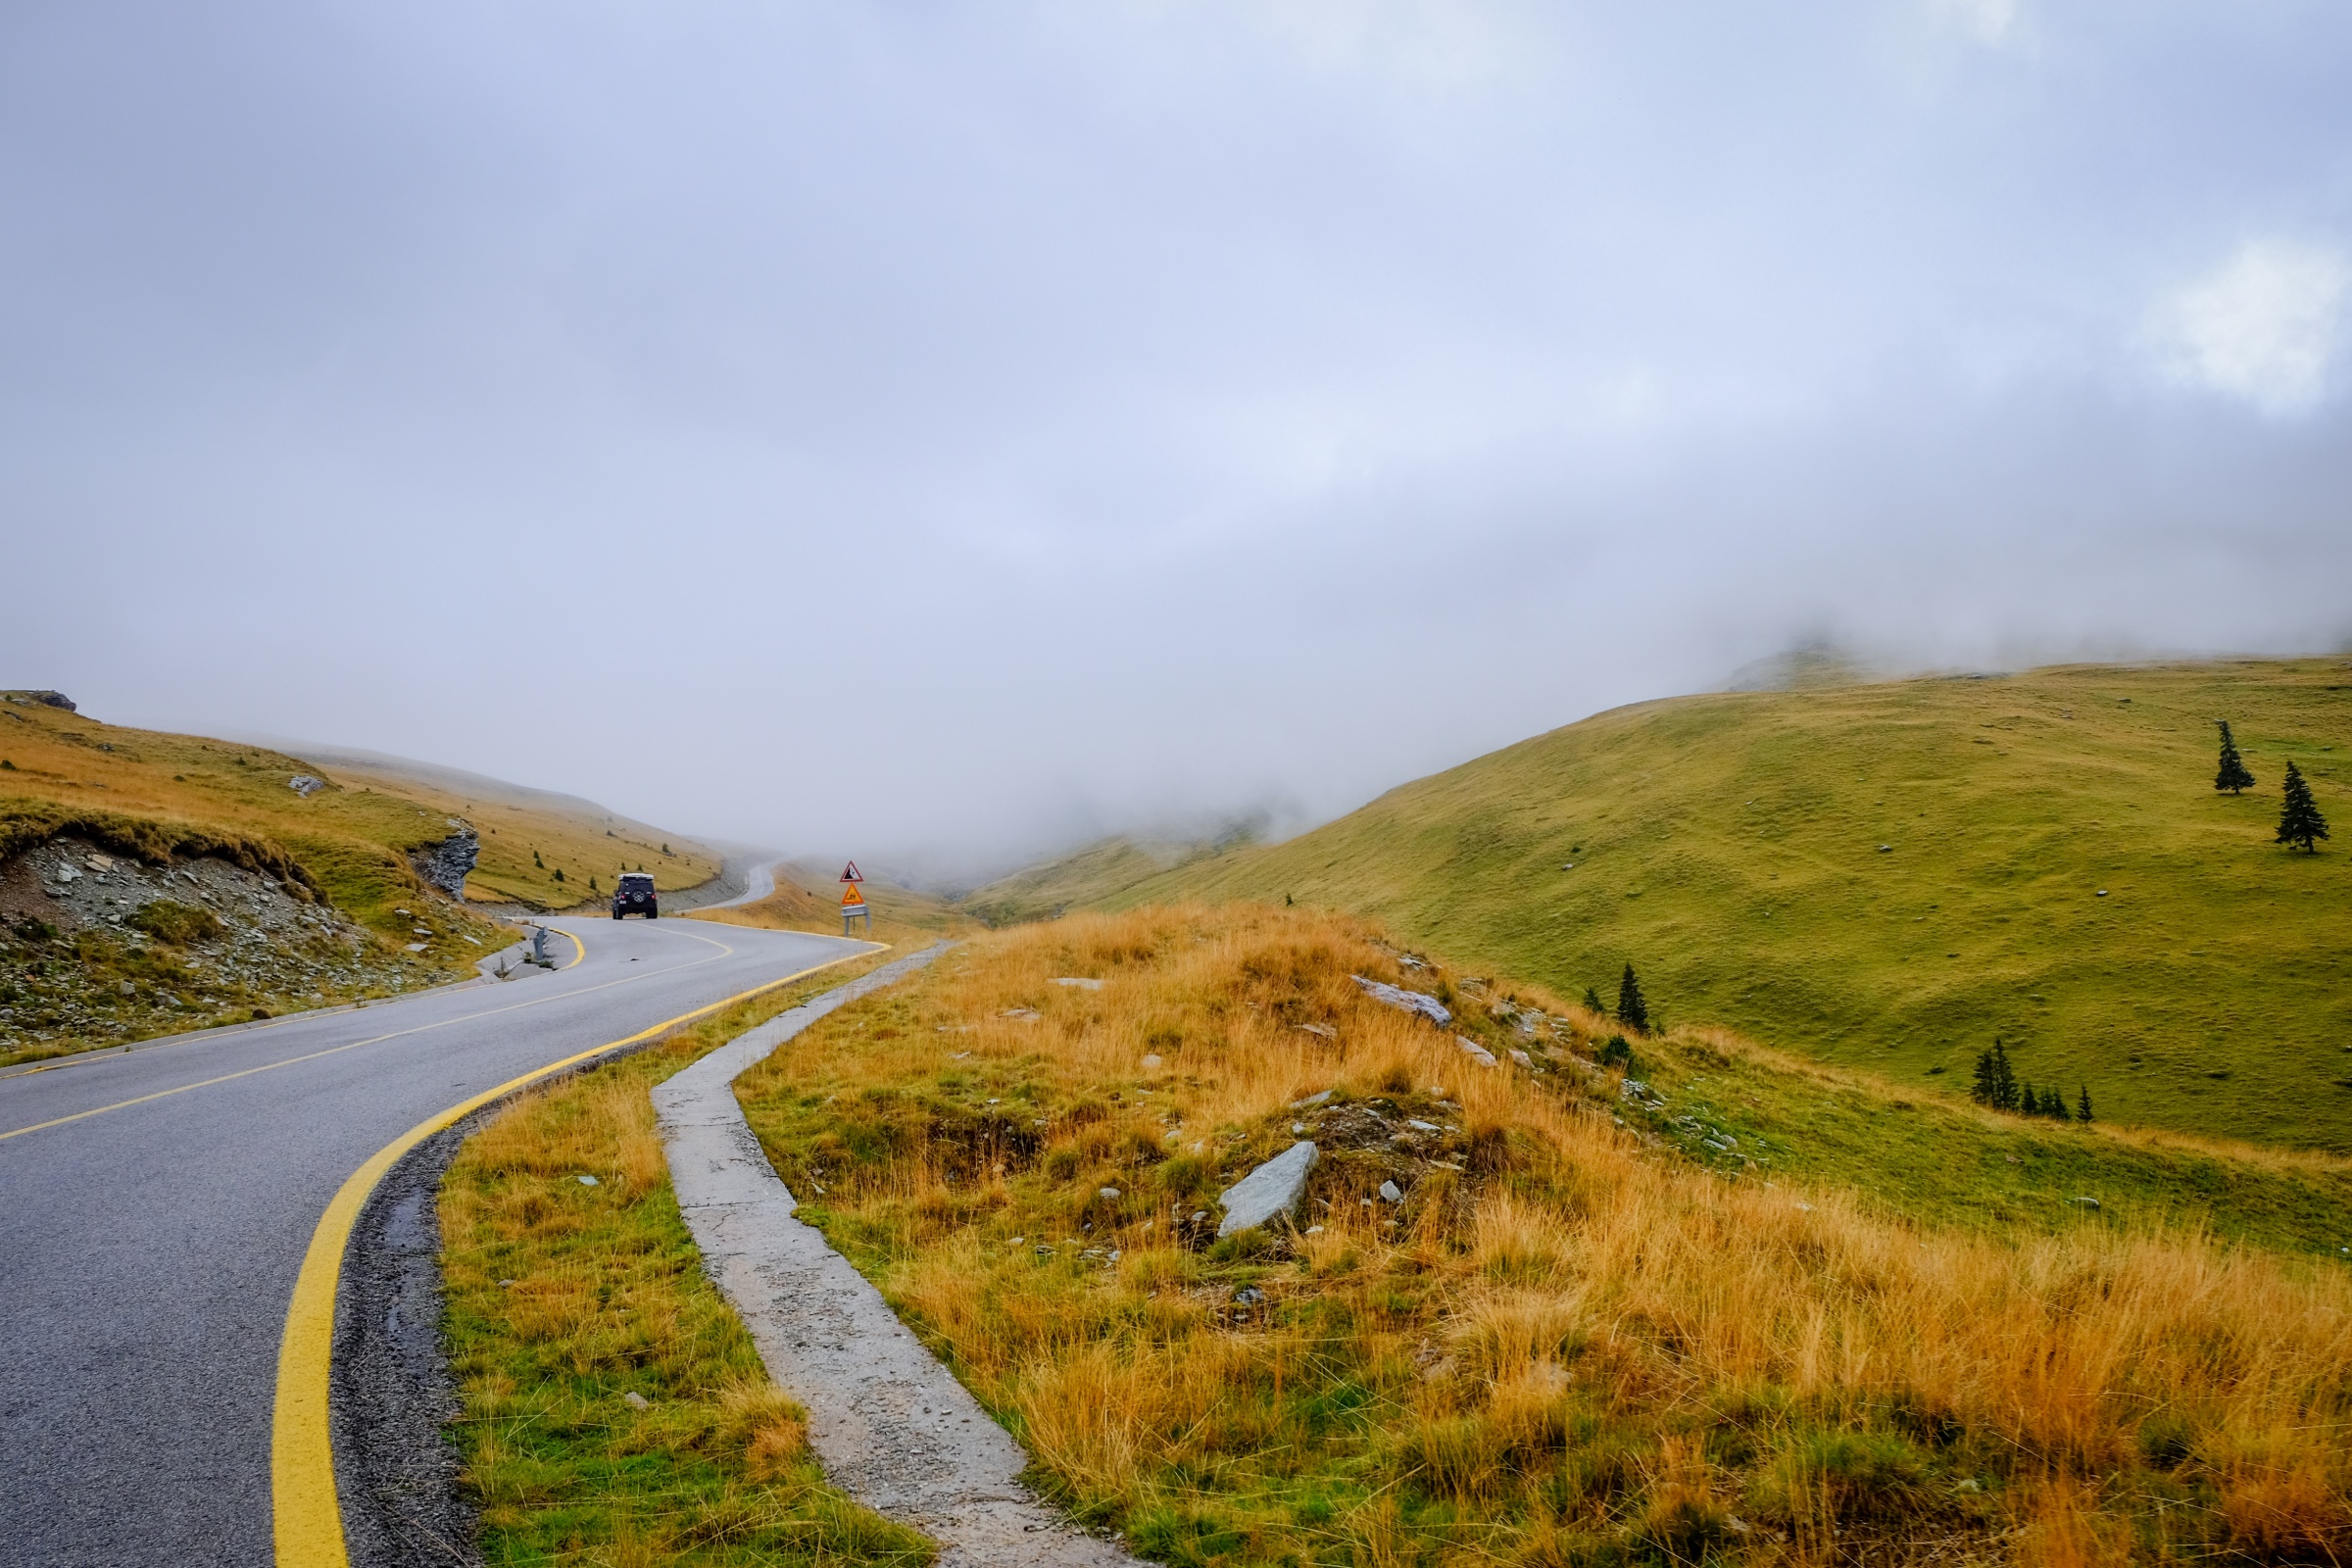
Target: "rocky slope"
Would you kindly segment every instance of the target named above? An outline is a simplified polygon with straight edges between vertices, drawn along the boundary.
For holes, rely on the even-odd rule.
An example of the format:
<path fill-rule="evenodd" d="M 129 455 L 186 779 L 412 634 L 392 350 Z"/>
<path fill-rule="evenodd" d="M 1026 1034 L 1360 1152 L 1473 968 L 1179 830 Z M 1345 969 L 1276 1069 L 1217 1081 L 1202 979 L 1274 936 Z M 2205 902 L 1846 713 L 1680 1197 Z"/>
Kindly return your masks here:
<path fill-rule="evenodd" d="M 477 922 L 422 896 L 393 911 L 407 917 L 406 942 L 389 941 L 323 904 L 309 888 L 207 855 L 149 863 L 74 835 L 52 838 L 0 864 L 0 1065 L 363 998 L 391 995 L 446 979 L 453 960 L 483 949 Z"/>

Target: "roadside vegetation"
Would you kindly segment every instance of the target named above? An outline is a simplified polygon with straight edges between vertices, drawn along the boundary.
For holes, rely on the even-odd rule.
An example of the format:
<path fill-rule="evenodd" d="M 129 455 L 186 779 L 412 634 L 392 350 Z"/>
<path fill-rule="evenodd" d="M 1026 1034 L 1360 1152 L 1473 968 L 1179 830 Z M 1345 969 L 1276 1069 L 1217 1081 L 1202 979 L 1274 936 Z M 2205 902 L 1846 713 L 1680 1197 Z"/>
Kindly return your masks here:
<path fill-rule="evenodd" d="M 1906 1083 L 1923 1096 L 1966 1096 L 1975 1059 L 1998 1037 L 2027 1082 L 2088 1093 L 2102 1115 L 2178 1131 L 2352 1153 L 2352 986 L 2345 985 L 2341 934 L 2352 925 L 2352 863 L 2307 824 L 2352 819 L 2352 663 L 2338 660 L 2050 668 L 2004 677 L 1926 679 L 1687 697 L 1615 710 L 1394 790 L 1348 816 L 1278 846 L 1240 849 L 1090 894 L 1098 907 L 1238 898 L 1348 909 L 1470 963 L 1578 997 L 1635 963 L 1665 1020 L 1716 1022 L 1778 1047 Z M 2216 782 L 2222 720 L 2247 783 Z M 2290 770 L 2308 800 L 2284 799 Z"/>
<path fill-rule="evenodd" d="M 649 1098 L 649 1087 L 732 1036 L 887 958 L 876 955 L 835 967 L 694 1025 L 655 1048 L 527 1096 L 468 1140 L 445 1178 L 441 1199 L 447 1339 L 463 1405 L 454 1431 L 482 1522 L 482 1554 L 490 1565 L 580 1565 L 926 1564 L 934 1553 L 924 1539 L 870 1513 L 827 1487 L 807 1445 L 804 1412 L 768 1382 L 749 1337 L 707 1277 L 674 1201 Z"/>
<path fill-rule="evenodd" d="M 2343 1165 L 1917 1100 L 1869 1076 L 1790 1061 L 1710 1029 L 1642 1035 L 1541 989 L 1446 970 L 1348 916 L 1233 905 L 1081 916 L 981 936 L 914 981 L 829 1016 L 739 1084 L 755 1131 L 814 1222 L 1028 1447 L 1047 1491 L 1165 1564 L 2336 1562 L 2352 1541 L 2352 1287 L 2328 1239 L 2346 1214 Z M 1216 1240 L 1219 1191 L 1302 1137 L 1321 1150 L 1297 1228 Z M 1453 1009 L 1446 1029 L 1366 998 L 1354 974 L 1425 992 Z M 2181 1224 L 2172 1189 L 2203 1180 L 2209 1209 Z"/>

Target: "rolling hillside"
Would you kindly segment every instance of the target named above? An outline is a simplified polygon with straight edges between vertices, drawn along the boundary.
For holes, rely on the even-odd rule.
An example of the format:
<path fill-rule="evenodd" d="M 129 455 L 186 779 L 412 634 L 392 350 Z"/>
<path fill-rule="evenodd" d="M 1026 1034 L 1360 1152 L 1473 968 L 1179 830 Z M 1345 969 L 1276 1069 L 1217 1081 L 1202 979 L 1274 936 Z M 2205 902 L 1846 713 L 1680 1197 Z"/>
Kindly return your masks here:
<path fill-rule="evenodd" d="M 513 903 L 538 909 L 563 909 L 594 899 L 588 884 L 609 895 L 617 869 L 647 869 L 662 892 L 698 886 L 720 873 L 721 856 L 681 836 L 615 814 L 596 803 L 578 797 L 513 784 L 466 771 L 365 752 L 306 746 L 300 750 L 327 778 L 346 787 L 391 793 L 465 818 L 480 832 L 479 858 L 466 885 L 468 900 L 485 903 Z"/>
<path fill-rule="evenodd" d="M 583 802 L 387 759 L 348 759 L 344 767 L 252 744 L 113 726 L 80 713 L 51 693 L 0 692 L 0 1065 L 389 993 L 466 975 L 513 933 L 431 887 L 417 863 L 448 844 L 462 857 L 466 829 L 479 832 L 477 872 L 464 884 L 468 902 L 511 900 L 548 908 L 587 899 L 622 860 L 661 866 L 664 886 L 704 880 L 717 868 L 706 850 L 644 828 Z"/>
<path fill-rule="evenodd" d="M 1117 908 L 1188 898 L 1292 900 L 1362 911 L 1458 960 L 1610 999 L 1628 961 L 1669 1020 L 1725 1024 L 1757 1039 L 1929 1091 L 1965 1095 L 1975 1054 L 2000 1036 L 2030 1082 L 2089 1089 L 2107 1118 L 2300 1147 L 2352 1152 L 2352 869 L 2341 847 L 2312 857 L 2273 844 L 2284 762 L 2296 760 L 2346 845 L 2352 813 L 2352 662 L 2330 660 L 2137 666 L 2067 666 L 2019 674 L 1697 696 L 1615 710 L 1392 791 L 1354 813 L 1284 844 L 1195 861 L 1101 899 Z M 2259 784 L 2239 797 L 2215 792 L 2216 719 L 2230 719 Z"/>

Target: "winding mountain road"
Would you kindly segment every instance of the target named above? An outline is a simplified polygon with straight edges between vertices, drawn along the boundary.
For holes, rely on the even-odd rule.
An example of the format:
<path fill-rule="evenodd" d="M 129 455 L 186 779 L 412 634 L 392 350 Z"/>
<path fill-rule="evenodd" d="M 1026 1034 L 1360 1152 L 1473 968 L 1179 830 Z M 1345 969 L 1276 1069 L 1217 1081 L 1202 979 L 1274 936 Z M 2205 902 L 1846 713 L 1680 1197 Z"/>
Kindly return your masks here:
<path fill-rule="evenodd" d="M 0 1080 L 0 1559 L 12 1565 L 261 1565 L 272 1561 L 271 1412 L 289 1302 L 307 1250 L 332 1196 L 365 1161 L 423 1119 L 515 1078 L 737 995 L 870 949 L 871 943 L 679 920 L 619 923 L 590 918 L 548 922 L 578 941 L 577 956 L 560 970 L 102 1055 Z M 560 964 L 574 942 L 553 940 Z"/>

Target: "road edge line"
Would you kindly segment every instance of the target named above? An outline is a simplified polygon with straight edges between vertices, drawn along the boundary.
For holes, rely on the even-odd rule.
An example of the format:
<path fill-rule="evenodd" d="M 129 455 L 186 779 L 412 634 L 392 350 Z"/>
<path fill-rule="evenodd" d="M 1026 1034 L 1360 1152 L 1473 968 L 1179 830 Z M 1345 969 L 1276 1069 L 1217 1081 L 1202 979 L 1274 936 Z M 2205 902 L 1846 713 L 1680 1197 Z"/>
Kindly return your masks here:
<path fill-rule="evenodd" d="M 863 953 L 848 954 L 706 1004 L 626 1037 L 553 1062 L 447 1108 L 405 1132 L 363 1163 L 337 1190 L 313 1233 L 292 1293 L 281 1340 L 271 1424 L 270 1482 L 274 1556 L 278 1568 L 348 1568 L 349 1560 L 337 1494 L 330 1421 L 331 1364 L 336 1299 L 344 1254 L 359 1215 L 385 1173 L 416 1145 L 487 1105 L 590 1059 L 647 1041 L 680 1025 L 890 946 L 876 943 Z"/>

